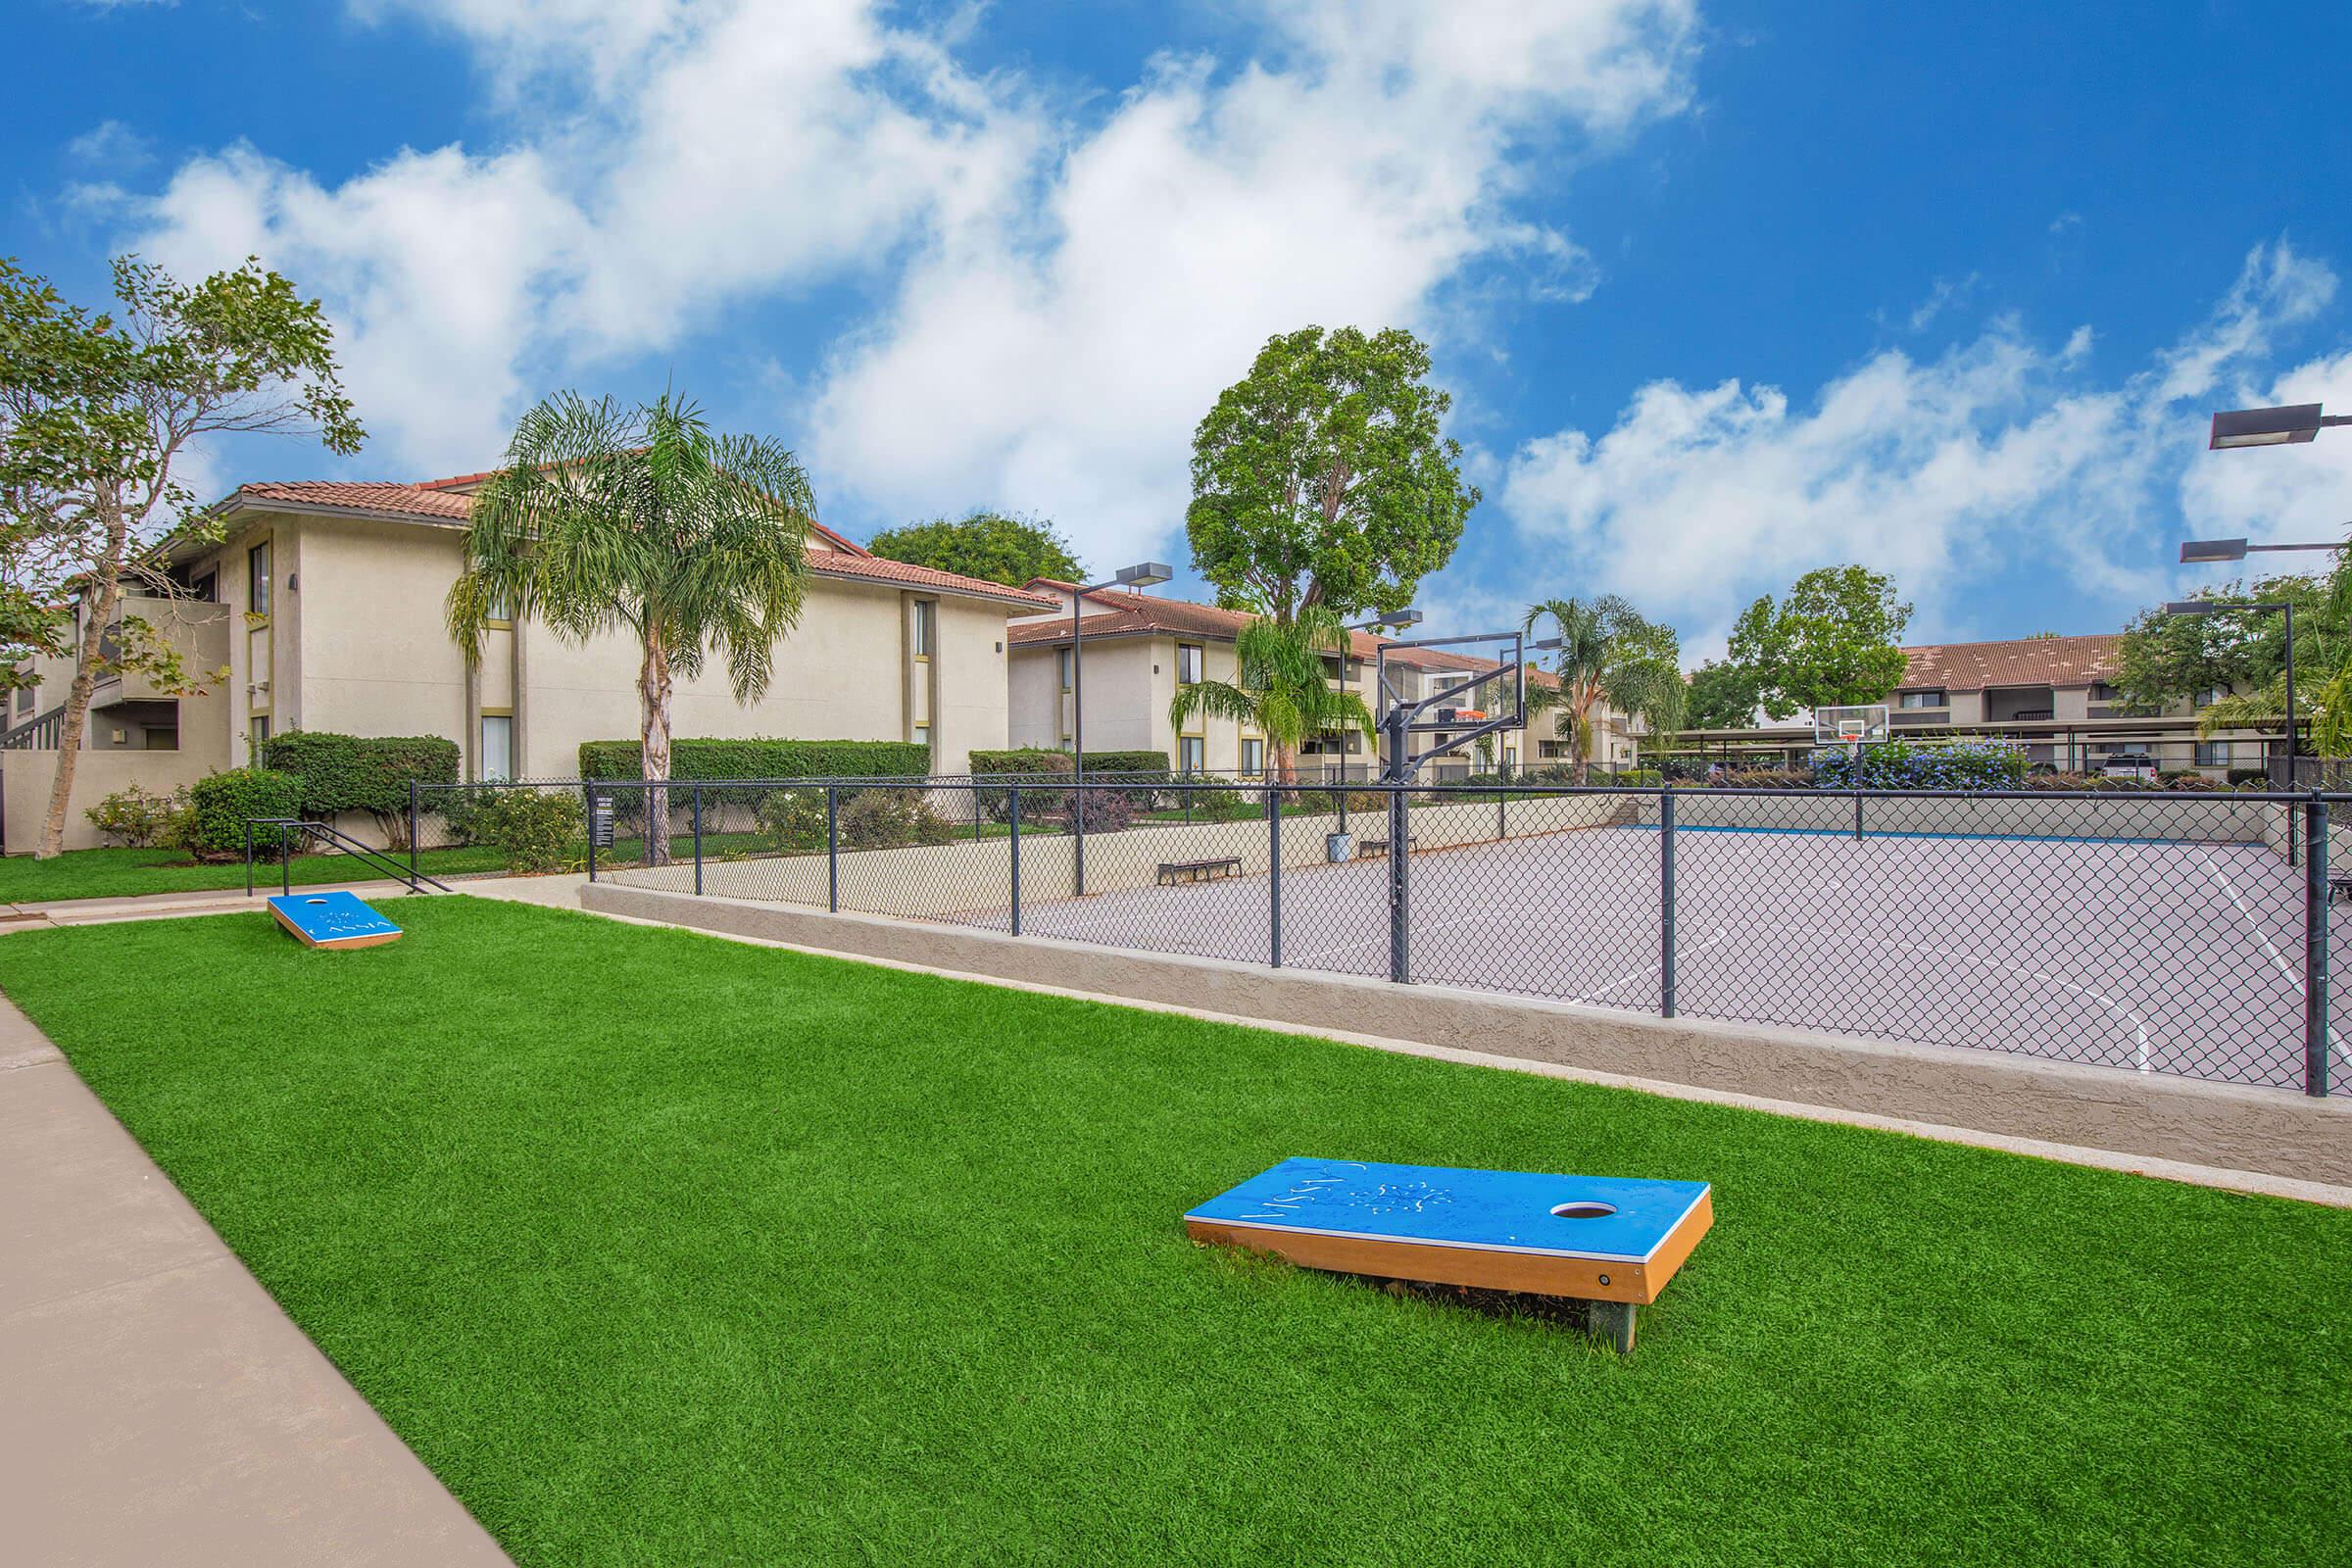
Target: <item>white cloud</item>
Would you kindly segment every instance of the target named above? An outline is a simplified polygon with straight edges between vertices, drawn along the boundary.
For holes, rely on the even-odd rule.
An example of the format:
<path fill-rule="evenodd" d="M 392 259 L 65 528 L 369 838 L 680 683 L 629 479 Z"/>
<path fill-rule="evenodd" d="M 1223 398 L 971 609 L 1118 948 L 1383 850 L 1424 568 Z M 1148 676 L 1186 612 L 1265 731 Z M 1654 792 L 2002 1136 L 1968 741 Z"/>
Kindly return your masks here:
<path fill-rule="evenodd" d="M 74 164 L 83 169 L 110 174 L 120 174 L 135 171 L 151 163 L 154 158 L 153 143 L 149 138 L 119 120 L 108 119 L 68 142 L 65 155 Z"/>
<path fill-rule="evenodd" d="M 325 185 L 259 149 L 237 147 L 190 161 L 144 211 L 140 246 L 191 271 L 258 253 L 326 298 L 384 470 L 471 466 L 488 459 L 522 398 L 610 355 L 658 352 L 733 306 L 845 278 L 874 281 L 888 305 L 875 319 L 844 322 L 836 350 L 778 421 L 808 414 L 822 495 L 908 515 L 989 501 L 1054 514 L 1091 551 L 1156 541 L 1180 516 L 1189 428 L 1270 332 L 1310 321 L 1412 324 L 1429 317 L 1432 295 L 1479 258 L 1511 255 L 1545 298 L 1584 298 L 1597 270 L 1572 238 L 1508 211 L 1532 143 L 1548 168 L 1687 100 L 1695 0 L 1593 0 L 1550 6 L 1469 0 L 1439 10 L 1401 0 L 1325 0 L 1268 8 L 1260 54 L 1237 61 L 1159 57 L 1116 106 L 1051 104 L 1018 78 L 971 74 L 956 57 L 971 12 L 886 14 L 871 0 L 350 0 L 362 20 L 424 20 L 474 47 L 518 134 L 501 150 L 404 150 L 343 184 Z"/>
<path fill-rule="evenodd" d="M 890 314 L 840 354 L 818 398 L 815 451 L 826 472 L 849 477 L 868 505 L 912 514 L 950 496 L 991 500 L 1051 513 L 1090 558 L 1150 548 L 1181 522 L 1191 427 L 1271 333 L 1304 324 L 1422 324 L 1435 292 L 1476 259 L 1506 252 L 1534 255 L 1546 293 L 1581 298 L 1592 288 L 1592 261 L 1567 238 L 1509 219 L 1515 139 L 1563 121 L 1602 135 L 1682 105 L 1693 24 L 1689 5 L 1635 3 L 1564 7 L 1332 3 L 1288 14 L 1284 48 L 1230 72 L 1205 59 L 1163 57 L 1098 129 L 1074 140 L 1049 172 L 1037 212 L 983 210 L 945 229 L 907 270 Z"/>
<path fill-rule="evenodd" d="M 2253 374 L 2281 329 L 2309 320 L 2332 296 L 2333 273 L 2283 242 L 2258 248 L 2207 320 L 2118 386 L 2087 382 L 2088 328 L 2048 351 L 2006 320 L 1932 362 L 1886 350 L 1827 384 L 1809 407 L 1795 407 L 1782 390 L 1731 380 L 1700 389 L 1666 380 L 1643 387 L 1610 430 L 1596 437 L 1575 428 L 1526 443 L 1511 461 L 1500 504 L 1524 534 L 1566 541 L 1594 585 L 1625 591 L 1656 612 L 1684 616 L 1703 641 L 1719 632 L 1744 601 L 1817 565 L 1854 560 L 1890 573 L 1921 605 L 1920 630 L 1933 631 L 1962 592 L 2029 552 L 2091 591 L 2157 597 L 2169 577 L 2170 539 L 2150 532 L 2177 491 L 2197 519 L 2237 518 L 2258 535 L 2272 530 L 2249 519 L 2265 504 L 2308 515 L 2352 476 L 2352 456 L 2276 475 L 2226 475 L 2202 454 L 2205 408 L 2236 376 Z M 2317 363 L 2258 390 L 2275 391 L 2352 398 L 2352 355 Z"/>

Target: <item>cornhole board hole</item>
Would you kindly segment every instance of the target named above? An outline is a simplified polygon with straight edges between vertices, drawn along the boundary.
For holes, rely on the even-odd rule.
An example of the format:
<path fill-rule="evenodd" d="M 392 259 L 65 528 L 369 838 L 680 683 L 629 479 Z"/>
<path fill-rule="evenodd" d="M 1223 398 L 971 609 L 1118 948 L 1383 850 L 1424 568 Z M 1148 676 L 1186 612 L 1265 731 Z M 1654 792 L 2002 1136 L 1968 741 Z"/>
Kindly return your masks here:
<path fill-rule="evenodd" d="M 340 890 L 272 896 L 267 902 L 277 922 L 308 947 L 335 950 L 366 948 L 392 942 L 401 936 L 401 929 L 351 892 Z"/>
<path fill-rule="evenodd" d="M 1193 1240 L 1268 1251 L 1303 1266 L 1337 1272 L 1574 1298 L 1587 1302 L 1589 1321 L 1626 1353 L 1634 1348 L 1636 1308 L 1653 1301 L 1711 1225 L 1711 1187 L 1708 1183 L 1511 1172 L 1293 1157 L 1192 1209 L 1183 1218 Z"/>

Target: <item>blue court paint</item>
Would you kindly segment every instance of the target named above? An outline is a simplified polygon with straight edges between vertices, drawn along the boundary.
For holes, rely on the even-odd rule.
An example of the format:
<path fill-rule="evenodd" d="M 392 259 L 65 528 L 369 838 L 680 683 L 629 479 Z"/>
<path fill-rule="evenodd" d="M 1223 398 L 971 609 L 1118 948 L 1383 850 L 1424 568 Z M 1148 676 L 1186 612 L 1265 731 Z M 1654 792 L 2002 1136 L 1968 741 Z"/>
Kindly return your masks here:
<path fill-rule="evenodd" d="M 392 940 L 402 935 L 399 927 L 347 889 L 272 896 L 267 902 L 277 921 L 308 946 L 330 948 L 371 946 Z"/>
<path fill-rule="evenodd" d="M 1187 1212 L 1185 1220 L 1313 1235 L 1629 1262 L 1643 1262 L 1709 1194 L 1708 1183 L 1512 1172 L 1291 1157 Z M 1552 1211 L 1561 1204 L 1604 1204 L 1611 1212 L 1592 1217 L 1564 1217 Z"/>
<path fill-rule="evenodd" d="M 2257 840 L 2202 840 L 2156 837 L 1994 833 L 1936 833 L 1917 831 L 1868 829 L 1860 838 L 1864 840 L 1928 840 L 1961 842 L 1976 841 L 2061 844 L 2134 845 L 2184 847 L 2257 847 Z M 1678 836 L 1704 833 L 1807 836 L 1854 840 L 1856 836 L 1850 827 L 1800 828 L 1717 825 L 1687 825 L 1678 820 L 1675 830 Z M 1627 824 L 1639 832 L 1658 833 L 1657 824 Z"/>

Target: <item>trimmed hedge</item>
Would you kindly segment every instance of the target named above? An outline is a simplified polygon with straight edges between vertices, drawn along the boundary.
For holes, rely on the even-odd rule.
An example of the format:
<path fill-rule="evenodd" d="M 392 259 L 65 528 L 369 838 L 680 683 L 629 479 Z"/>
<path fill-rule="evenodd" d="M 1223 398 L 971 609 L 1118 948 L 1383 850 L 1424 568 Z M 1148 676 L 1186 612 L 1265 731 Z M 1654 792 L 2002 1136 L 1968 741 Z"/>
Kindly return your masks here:
<path fill-rule="evenodd" d="M 220 771 L 197 781 L 189 788 L 188 807 L 181 820 L 181 843 L 198 859 L 224 859 L 244 855 L 247 818 L 300 816 L 305 780 L 293 774 L 262 768 L 245 767 Z M 256 828 L 253 840 L 255 853 L 278 854 L 283 836 L 277 829 Z"/>
<path fill-rule="evenodd" d="M 758 739 L 673 739 L 669 776 L 672 780 L 887 777 L 924 777 L 930 773 L 930 751 L 922 742 Z M 587 780 L 636 782 L 644 780 L 640 740 L 583 742 L 579 749 L 580 777 Z"/>
<path fill-rule="evenodd" d="M 395 848 L 405 847 L 411 782 L 447 785 L 459 781 L 460 754 L 456 743 L 440 736 L 357 737 L 335 732 L 313 732 L 296 729 L 272 737 L 258 748 L 263 762 L 270 770 L 298 777 L 303 783 L 301 813 L 326 819 L 343 812 L 362 811 L 373 818 Z"/>
<path fill-rule="evenodd" d="M 1947 790 L 2018 788 L 2028 772 L 2024 748 L 2007 742 L 1981 740 L 1925 743 L 1895 740 L 1868 743 L 1863 750 L 1861 781 L 1866 788 Z M 1817 749 L 1812 756 L 1814 781 L 1824 788 L 1852 787 L 1852 760 L 1843 745 Z"/>

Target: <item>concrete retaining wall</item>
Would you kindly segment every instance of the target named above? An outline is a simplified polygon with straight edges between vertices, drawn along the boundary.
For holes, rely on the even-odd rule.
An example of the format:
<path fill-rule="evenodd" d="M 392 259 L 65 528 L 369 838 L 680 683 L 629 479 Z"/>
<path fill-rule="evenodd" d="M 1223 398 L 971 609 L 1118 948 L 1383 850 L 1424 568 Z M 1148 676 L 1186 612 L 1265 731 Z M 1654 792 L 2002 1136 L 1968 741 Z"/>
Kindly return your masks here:
<path fill-rule="evenodd" d="M 1855 1039 L 1768 1026 L 1660 1019 L 1538 1000 L 1119 950 L 997 933 L 600 883 L 582 889 L 582 904 L 591 910 L 1123 998 L 1200 1008 L 1315 1028 L 1340 1020 L 1378 1019 L 1382 1035 L 1647 1079 L 2135 1155 L 2336 1184 L 2352 1183 L 2352 1101 L 2007 1056 L 1990 1052 Z"/>
<path fill-rule="evenodd" d="M 839 859 L 843 908 L 898 915 L 936 915 L 1004 907 L 1010 900 L 1011 843 L 1004 838 L 901 849 L 843 852 Z M 1232 857 L 1244 875 L 1266 875 L 1273 857 L 1269 825 L 1262 817 L 1234 822 L 1151 824 L 1087 837 L 1086 865 L 1089 895 L 1152 886 L 1161 863 Z M 1511 802 L 1501 815 L 1491 802 L 1416 807 L 1409 812 L 1409 830 L 1419 852 L 1494 841 L 1499 826 L 1519 832 L 1535 822 L 1561 833 L 1632 819 L 1639 797 L 1588 795 Z M 828 902 L 828 858 L 821 855 L 705 862 L 704 887 L 710 894 L 824 906 Z M 1072 894 L 1077 840 L 1068 834 L 1053 831 L 1021 835 L 1022 898 L 1036 903 Z M 1283 865 L 1294 868 L 1326 863 L 1326 835 L 1339 829 L 1337 813 L 1284 816 L 1281 831 Z M 611 880 L 633 887 L 691 893 L 695 869 L 688 863 L 615 871 Z M 1388 835 L 1386 813 L 1349 812 L 1348 829 L 1359 840 Z"/>

